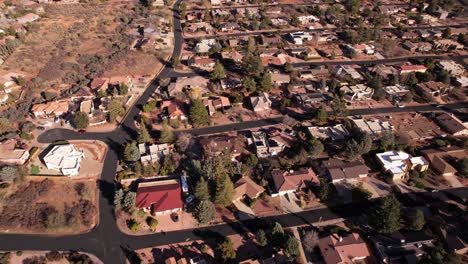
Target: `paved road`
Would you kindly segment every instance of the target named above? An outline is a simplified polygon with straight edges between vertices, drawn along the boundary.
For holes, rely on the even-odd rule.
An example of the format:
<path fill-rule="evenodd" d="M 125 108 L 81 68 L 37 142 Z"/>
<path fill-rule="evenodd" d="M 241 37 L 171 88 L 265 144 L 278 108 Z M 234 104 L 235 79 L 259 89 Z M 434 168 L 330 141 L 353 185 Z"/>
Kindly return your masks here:
<path fill-rule="evenodd" d="M 91 231 L 86 234 L 56 237 L 41 235 L 27 235 L 5 234 L 0 235 L 0 250 L 79 250 L 94 254 L 106 263 L 112 264 L 125 263 L 126 253 L 130 250 L 172 243 L 243 232 L 247 230 L 255 230 L 261 221 L 256 220 L 252 221 L 238 222 L 203 228 L 196 230 L 186 230 L 143 236 L 129 236 L 120 232 L 116 224 L 112 202 L 114 189 L 114 180 L 118 159 L 122 152 L 122 146 L 136 136 L 134 122 L 142 106 L 148 99 L 157 87 L 157 80 L 155 79 L 128 114 L 120 127 L 113 132 L 107 133 L 79 133 L 64 129 L 56 129 L 45 132 L 37 139 L 41 142 L 48 143 L 58 140 L 84 139 L 91 140 L 101 140 L 110 146 L 103 167 L 103 172 L 98 184 L 100 190 L 99 203 L 99 224 Z M 316 222 L 320 219 L 324 221 L 344 217 L 352 217 L 362 212 L 367 205 L 363 204 L 353 204 L 334 208 L 326 208 L 294 214 L 267 217 L 261 219 L 268 222 L 275 221 L 280 222 L 286 227 Z M 246 129 L 257 126 L 261 126 L 282 121 L 282 117 L 209 128 L 203 128 L 190 131 L 197 135 L 233 130 Z M 178 57 L 181 51 L 183 39 L 181 35 L 181 27 L 178 15 L 180 0 L 175 2 L 174 15 L 175 43 L 172 58 Z M 170 77 L 173 73 L 171 68 L 165 67 L 158 76 L 158 79 Z M 385 109 L 363 110 L 366 111 L 401 111 L 393 108 Z M 434 107 L 423 106 L 420 111 L 428 111 L 435 110 Z M 454 109 L 459 106 L 446 106 Z M 414 110 L 412 107 L 407 110 Z"/>
<path fill-rule="evenodd" d="M 229 33 L 224 33 L 209 35 L 192 36 L 188 36 L 184 35 L 184 39 L 188 40 L 192 39 L 196 40 L 197 39 L 215 38 L 224 37 L 229 37 L 252 36 L 256 36 L 264 34 L 272 33 L 274 34 L 278 33 L 283 34 L 291 33 L 300 31 L 309 32 L 318 32 L 329 31 L 334 32 L 343 30 L 337 27 L 336 27 L 331 28 L 306 28 L 284 29 L 261 30 Z M 446 29 L 447 27 L 458 28 L 467 27 L 468 23 L 460 23 L 460 24 L 437 26 L 426 25 L 410 27 L 405 27 L 405 29 L 410 30 L 425 30 Z M 397 29 L 393 27 L 384 27 L 380 29 L 386 31 Z"/>

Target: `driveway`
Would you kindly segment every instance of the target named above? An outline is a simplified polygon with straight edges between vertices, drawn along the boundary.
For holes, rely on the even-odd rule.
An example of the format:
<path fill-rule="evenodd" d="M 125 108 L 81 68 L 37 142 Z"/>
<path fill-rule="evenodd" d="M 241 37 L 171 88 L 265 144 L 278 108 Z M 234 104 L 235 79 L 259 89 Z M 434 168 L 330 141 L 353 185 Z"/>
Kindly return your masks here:
<path fill-rule="evenodd" d="M 284 211 L 288 213 L 294 213 L 301 212 L 304 210 L 297 204 L 300 204 L 300 202 L 297 198 L 295 194 L 290 193 L 285 195 L 280 196 L 280 200 L 283 211 Z"/>
<path fill-rule="evenodd" d="M 234 201 L 233 203 L 236 208 L 237 208 L 238 212 L 238 216 L 240 220 L 246 220 L 251 219 L 255 217 L 255 212 L 248 206 L 244 203 L 240 201 Z"/>
<path fill-rule="evenodd" d="M 444 179 L 448 182 L 451 187 L 456 188 L 460 187 L 464 187 L 464 185 L 458 180 L 457 176 L 453 175 L 454 176 L 443 176 Z"/>
<path fill-rule="evenodd" d="M 392 190 L 390 185 L 387 183 L 378 179 L 372 177 L 368 177 L 368 179 L 364 184 L 364 186 L 369 186 L 375 191 L 370 191 L 373 193 L 373 199 L 374 197 L 374 192 L 379 196 L 376 197 L 380 197 L 388 195 Z"/>

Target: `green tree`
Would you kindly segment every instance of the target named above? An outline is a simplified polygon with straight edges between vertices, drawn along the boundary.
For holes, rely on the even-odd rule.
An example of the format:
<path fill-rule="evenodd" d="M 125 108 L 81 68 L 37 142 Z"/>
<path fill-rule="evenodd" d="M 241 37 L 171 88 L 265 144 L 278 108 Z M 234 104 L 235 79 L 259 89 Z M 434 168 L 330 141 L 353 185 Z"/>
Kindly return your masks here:
<path fill-rule="evenodd" d="M 245 74 L 247 75 L 256 76 L 258 77 L 263 72 L 264 68 L 260 57 L 251 53 L 249 53 L 243 58 L 242 63 L 242 68 Z"/>
<path fill-rule="evenodd" d="M 216 212 L 214 204 L 211 201 L 207 200 L 201 200 L 197 205 L 194 211 L 194 216 L 198 221 L 199 223 L 203 224 L 207 224 L 213 220 L 214 220 Z"/>
<path fill-rule="evenodd" d="M 243 90 L 245 90 L 251 92 L 255 92 L 257 88 L 256 85 L 257 87 L 255 80 L 252 78 L 247 76 L 243 78 L 242 82 Z"/>
<path fill-rule="evenodd" d="M 321 201 L 327 201 L 330 195 L 330 187 L 328 183 L 325 180 L 321 179 L 320 180 L 320 185 L 318 191 L 318 196 Z"/>
<path fill-rule="evenodd" d="M 201 100 L 195 98 L 192 102 L 189 113 L 189 117 L 191 124 L 195 127 L 205 126 L 210 124 L 210 120 L 208 112 L 206 108 L 203 104 Z"/>
<path fill-rule="evenodd" d="M 122 116 L 125 114 L 125 109 L 122 101 L 116 98 L 113 98 L 109 103 L 108 108 L 109 112 L 108 113 L 108 118 L 110 122 L 115 122 L 117 118 L 117 117 Z"/>
<path fill-rule="evenodd" d="M 124 95 L 128 94 L 129 88 L 125 83 L 123 83 L 119 85 L 118 92 L 119 95 Z"/>
<path fill-rule="evenodd" d="M 324 145 L 318 139 L 312 138 L 314 139 L 309 140 L 307 148 L 308 148 L 308 154 L 314 158 L 315 158 L 319 156 L 323 153 L 324 149 Z"/>
<path fill-rule="evenodd" d="M 0 117 L 0 134 L 7 132 L 11 130 L 11 125 L 10 121 L 6 118 L 4 117 Z"/>
<path fill-rule="evenodd" d="M 410 208 L 403 213 L 403 218 L 405 221 L 405 228 L 409 230 L 420 231 L 424 227 L 425 221 L 424 215 L 422 211 L 419 209 L 414 208 Z"/>
<path fill-rule="evenodd" d="M 159 172 L 162 175 L 168 175 L 172 174 L 176 171 L 177 167 L 176 161 L 174 159 L 173 155 L 166 155 L 164 158 L 161 168 Z"/>
<path fill-rule="evenodd" d="M 146 127 L 146 126 L 142 119 L 140 123 L 140 128 L 138 131 L 138 140 L 137 138 L 138 143 L 148 143 L 151 141 L 151 137 Z"/>
<path fill-rule="evenodd" d="M 230 239 L 226 237 L 223 242 L 218 244 L 216 248 L 217 253 L 220 259 L 221 259 L 225 262 L 230 261 L 236 259 L 236 252 L 234 249 L 233 243 Z"/>
<path fill-rule="evenodd" d="M 148 217 L 146 221 L 149 227 L 153 230 L 155 230 L 157 227 L 159 223 L 158 220 L 152 217 Z"/>
<path fill-rule="evenodd" d="M 234 193 L 234 188 L 233 184 L 231 180 L 227 174 L 223 174 L 222 176 L 217 178 L 216 181 L 215 202 L 217 204 L 223 206 L 227 206 L 231 204 L 232 202 L 233 197 Z"/>
<path fill-rule="evenodd" d="M 213 69 L 213 70 L 210 75 L 210 79 L 213 81 L 218 81 L 226 77 L 225 69 L 224 68 L 223 64 L 222 64 L 218 61 L 216 61 L 215 65 Z"/>
<path fill-rule="evenodd" d="M 384 197 L 377 200 L 371 209 L 369 213 L 369 223 L 374 230 L 381 233 L 385 233 L 389 234 L 399 230 L 401 227 L 401 207 L 399 202 L 393 194 L 388 196 Z"/>
<path fill-rule="evenodd" d="M 345 100 L 339 97 L 334 97 L 333 101 L 331 105 L 332 111 L 334 116 L 337 117 L 345 117 L 348 115 L 348 111 L 347 109 Z"/>
<path fill-rule="evenodd" d="M 204 177 L 200 177 L 195 187 L 194 194 L 195 198 L 199 201 L 205 201 L 210 199 L 210 196 L 208 184 L 205 180 Z"/>
<path fill-rule="evenodd" d="M 272 87 L 272 83 L 271 74 L 269 73 L 265 73 L 261 76 L 259 84 L 258 89 L 263 92 L 268 92 L 270 91 Z"/>
<path fill-rule="evenodd" d="M 163 122 L 162 129 L 160 133 L 160 136 L 158 141 L 163 144 L 166 143 L 170 143 L 174 142 L 175 138 L 175 136 L 172 130 L 167 123 L 168 122 Z"/>
<path fill-rule="evenodd" d="M 83 112 L 79 111 L 77 111 L 73 116 L 73 123 L 76 129 L 85 129 L 89 124 L 89 118 L 87 114 Z"/>
<path fill-rule="evenodd" d="M 268 243 L 268 239 L 264 230 L 260 229 L 259 229 L 256 234 L 256 240 L 258 245 L 262 247 L 266 246 Z"/>
<path fill-rule="evenodd" d="M 300 256 L 300 244 L 299 242 L 294 236 L 290 235 L 287 240 L 286 242 L 286 246 L 284 250 L 286 256 L 291 259 L 295 258 L 299 256 Z"/>
<path fill-rule="evenodd" d="M 390 131 L 385 131 L 382 135 L 380 139 L 380 146 L 382 150 L 387 151 L 392 149 L 395 147 L 396 143 L 394 134 Z"/>
<path fill-rule="evenodd" d="M 318 122 L 326 122 L 328 118 L 328 115 L 326 110 L 324 106 L 322 105 L 317 109 L 316 114 L 316 118 Z"/>
<path fill-rule="evenodd" d="M 284 230 L 281 224 L 277 222 L 276 221 L 272 231 L 272 236 L 271 241 L 272 245 L 276 247 L 285 245 L 284 244 L 285 236 Z"/>
<path fill-rule="evenodd" d="M 129 162 L 135 162 L 139 160 L 140 158 L 140 153 L 135 141 L 130 143 L 128 143 L 125 145 L 124 154 L 124 159 Z"/>

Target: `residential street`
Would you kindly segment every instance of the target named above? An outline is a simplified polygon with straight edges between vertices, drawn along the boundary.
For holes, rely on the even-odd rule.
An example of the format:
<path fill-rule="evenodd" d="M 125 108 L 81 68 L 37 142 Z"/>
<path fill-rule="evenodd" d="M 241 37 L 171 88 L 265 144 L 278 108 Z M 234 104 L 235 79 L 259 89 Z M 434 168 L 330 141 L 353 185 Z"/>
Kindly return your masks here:
<path fill-rule="evenodd" d="M 262 218 L 262 220 L 254 219 L 190 230 L 182 230 L 151 235 L 135 236 L 126 235 L 118 229 L 114 213 L 113 200 L 115 182 L 114 181 L 118 160 L 122 152 L 123 145 L 136 137 L 135 121 L 142 107 L 148 100 L 158 86 L 157 83 L 159 79 L 177 76 L 184 76 L 184 74 L 175 73 L 171 67 L 167 65 L 140 97 L 123 121 L 121 126 L 111 133 L 80 133 L 65 129 L 55 129 L 47 131 L 39 136 L 38 140 L 42 143 L 49 143 L 59 140 L 99 140 L 108 144 L 109 148 L 104 164 L 101 178 L 97 184 L 100 191 L 99 208 L 99 224 L 90 232 L 81 235 L 59 236 L 4 234 L 0 235 L 0 250 L 78 250 L 94 254 L 104 262 L 110 264 L 125 263 L 127 252 L 142 248 L 216 237 L 257 230 L 263 222 L 278 222 L 285 227 L 292 227 L 340 218 L 348 218 L 363 214 L 369 206 L 369 202 L 349 204 L 300 212 Z M 401 108 L 391 107 L 387 108 L 361 109 L 350 110 L 350 115 L 381 114 L 403 112 L 432 111 L 440 111 L 444 110 L 452 112 L 458 109 L 468 107 L 468 102 L 448 104 L 440 108 L 436 105 L 424 105 Z M 281 123 L 284 117 L 274 117 L 274 118 L 195 129 L 187 131 L 194 135 L 200 135 L 241 130 Z M 173 53 L 171 59 L 178 58 L 181 52 L 183 41 L 181 23 L 178 13 L 180 0 L 176 0 L 173 16 L 174 34 L 175 41 Z M 427 203 L 436 201 L 441 193 L 428 193 L 418 194 L 423 198 L 428 197 Z M 442 191 L 448 193 L 457 191 L 468 197 L 468 188 L 459 188 Z M 394 59 L 386 59 L 381 62 L 392 62 Z M 361 63 L 373 63 L 380 62 L 376 60 Z M 302 65 L 319 64 L 310 62 Z"/>

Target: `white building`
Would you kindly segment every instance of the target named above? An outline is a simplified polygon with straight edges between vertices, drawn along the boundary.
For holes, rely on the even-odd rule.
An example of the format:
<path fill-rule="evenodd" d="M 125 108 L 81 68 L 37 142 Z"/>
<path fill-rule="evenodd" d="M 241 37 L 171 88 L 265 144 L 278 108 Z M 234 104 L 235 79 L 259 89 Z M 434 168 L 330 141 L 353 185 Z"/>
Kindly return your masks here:
<path fill-rule="evenodd" d="M 79 174 L 81 160 L 84 156 L 84 152 L 76 149 L 74 145 L 70 144 L 64 145 L 58 145 L 53 147 L 47 154 L 43 159 L 45 164 L 48 169 L 53 170 L 60 171 L 63 175 L 70 176 L 75 176 Z"/>
<path fill-rule="evenodd" d="M 202 40 L 196 44 L 195 49 L 196 52 L 199 53 L 208 53 L 212 47 L 216 44 L 216 39 L 204 39 Z"/>
<path fill-rule="evenodd" d="M 387 173 L 388 171 L 392 176 L 393 180 L 403 180 L 409 171 L 416 169 L 420 171 L 426 171 L 429 165 L 428 161 L 422 157 L 413 157 L 409 154 L 405 152 L 399 151 L 389 151 L 377 154 L 376 155 L 377 159 Z"/>
<path fill-rule="evenodd" d="M 383 88 L 388 98 L 392 99 L 401 97 L 409 93 L 409 88 L 405 86 L 403 86 L 399 84 L 394 84 L 396 85 L 386 86 Z"/>
<path fill-rule="evenodd" d="M 301 24 L 305 25 L 304 24 L 314 23 L 320 21 L 320 19 L 315 16 L 311 15 L 302 15 L 304 16 L 299 16 L 298 18 L 301 23 Z"/>
<path fill-rule="evenodd" d="M 374 89 L 362 84 L 357 84 L 359 85 L 349 86 L 345 86 L 340 89 L 344 94 L 344 98 L 349 101 L 367 100 L 371 99 L 374 92 Z"/>
<path fill-rule="evenodd" d="M 289 34 L 289 36 L 293 42 L 293 43 L 297 45 L 302 45 L 304 42 L 311 41 L 313 38 L 314 37 L 307 32 L 300 31 L 298 32 L 294 32 Z"/>
<path fill-rule="evenodd" d="M 390 122 L 386 121 L 378 120 L 380 119 L 369 120 L 357 118 L 353 119 L 354 118 L 350 118 L 350 119 L 354 124 L 357 127 L 361 130 L 367 132 L 370 136 L 375 138 L 385 131 L 393 131 L 394 129 L 393 125 Z"/>
<path fill-rule="evenodd" d="M 438 67 L 446 71 L 450 74 L 456 76 L 460 76 L 464 74 L 465 72 L 465 68 L 461 65 L 451 60 L 444 60 L 438 62 Z"/>
<path fill-rule="evenodd" d="M 316 126 L 308 127 L 308 130 L 311 136 L 315 138 L 322 139 L 329 139 L 329 138 L 333 141 L 340 140 L 344 140 L 349 134 L 348 130 L 341 124 L 334 125 L 336 126 L 318 127 Z"/>
<path fill-rule="evenodd" d="M 141 157 L 140 159 L 142 164 L 145 164 L 157 162 L 161 160 L 164 156 L 169 154 L 170 150 L 170 148 L 168 144 L 157 144 L 149 145 L 142 143 L 144 144 L 139 144 L 139 150 Z"/>

